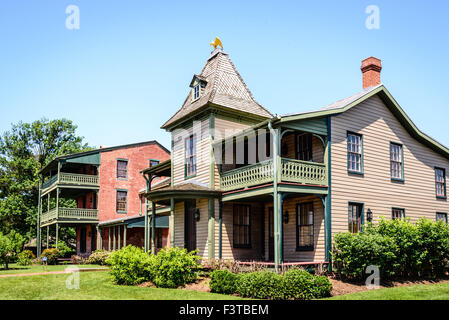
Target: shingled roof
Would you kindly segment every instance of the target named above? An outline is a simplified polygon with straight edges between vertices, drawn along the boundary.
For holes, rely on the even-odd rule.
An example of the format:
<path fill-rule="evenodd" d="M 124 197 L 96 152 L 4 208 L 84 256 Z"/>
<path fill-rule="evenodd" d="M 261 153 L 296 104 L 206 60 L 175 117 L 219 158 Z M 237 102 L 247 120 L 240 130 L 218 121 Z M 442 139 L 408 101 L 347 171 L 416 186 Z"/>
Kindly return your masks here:
<path fill-rule="evenodd" d="M 181 120 L 185 117 L 197 111 L 210 103 L 216 105 L 253 114 L 265 118 L 271 118 L 272 114 L 257 102 L 248 88 L 229 57 L 229 55 L 221 49 L 217 48 L 212 53 L 202 71 L 197 77 L 207 83 L 200 97 L 196 100 L 192 102 L 190 91 L 181 108 L 165 123 L 160 127 L 166 129 Z"/>

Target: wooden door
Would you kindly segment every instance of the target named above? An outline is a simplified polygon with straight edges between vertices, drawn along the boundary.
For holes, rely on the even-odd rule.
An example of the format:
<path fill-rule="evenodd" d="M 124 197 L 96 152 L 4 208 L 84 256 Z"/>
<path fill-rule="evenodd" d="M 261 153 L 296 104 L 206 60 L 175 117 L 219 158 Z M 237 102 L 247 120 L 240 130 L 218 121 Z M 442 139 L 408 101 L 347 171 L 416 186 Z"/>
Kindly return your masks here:
<path fill-rule="evenodd" d="M 195 200 L 189 200 L 184 202 L 185 217 L 184 232 L 185 247 L 188 251 L 192 251 L 196 249 L 196 223 L 194 215 L 195 215 L 196 205 Z"/>

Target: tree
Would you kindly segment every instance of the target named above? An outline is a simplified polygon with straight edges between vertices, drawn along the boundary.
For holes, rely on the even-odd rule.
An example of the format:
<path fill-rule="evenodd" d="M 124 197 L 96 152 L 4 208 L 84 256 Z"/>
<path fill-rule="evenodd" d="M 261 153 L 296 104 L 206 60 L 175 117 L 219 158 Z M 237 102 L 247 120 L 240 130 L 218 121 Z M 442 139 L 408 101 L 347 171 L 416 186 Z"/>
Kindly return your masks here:
<path fill-rule="evenodd" d="M 59 119 L 53 120 L 43 119 L 28 123 L 20 122 L 12 125 L 11 130 L 4 132 L 0 138 L 0 232 L 6 234 L 13 230 L 28 238 L 35 237 L 38 197 L 39 171 L 53 159 L 58 156 L 89 150 L 89 146 L 83 142 L 83 138 L 76 134 L 77 126 L 67 119 Z"/>
<path fill-rule="evenodd" d="M 12 259 L 17 256 L 19 252 L 21 252 L 23 247 L 24 239 L 20 234 L 15 231 L 11 231 L 8 235 L 4 235 L 0 231 L 0 264 L 5 265 L 5 269 L 9 269 L 9 264 Z"/>

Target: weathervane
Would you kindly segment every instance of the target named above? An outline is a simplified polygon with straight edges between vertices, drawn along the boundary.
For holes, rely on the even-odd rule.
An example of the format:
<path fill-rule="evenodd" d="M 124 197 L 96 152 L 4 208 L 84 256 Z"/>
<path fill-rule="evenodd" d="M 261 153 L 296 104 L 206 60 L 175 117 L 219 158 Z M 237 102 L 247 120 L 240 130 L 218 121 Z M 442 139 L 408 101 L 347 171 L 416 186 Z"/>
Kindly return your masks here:
<path fill-rule="evenodd" d="M 214 50 L 217 49 L 218 44 L 223 50 L 223 46 L 220 39 L 217 37 L 216 37 L 214 42 L 211 42 L 210 45 L 214 46 Z"/>

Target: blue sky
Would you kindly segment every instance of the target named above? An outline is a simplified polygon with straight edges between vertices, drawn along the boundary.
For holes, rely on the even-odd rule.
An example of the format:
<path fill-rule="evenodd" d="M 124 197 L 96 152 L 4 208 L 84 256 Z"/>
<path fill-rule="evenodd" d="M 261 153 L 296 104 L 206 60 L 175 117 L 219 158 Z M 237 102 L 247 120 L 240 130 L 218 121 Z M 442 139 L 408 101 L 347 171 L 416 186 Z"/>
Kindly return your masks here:
<path fill-rule="evenodd" d="M 229 1 L 209 1 L 197 2 L 185 1 L 107 1 L 97 0 L 43 1 L 3 0 L 0 4 L 0 132 L 8 130 L 11 124 L 20 121 L 29 122 L 42 118 L 69 118 L 79 126 L 78 132 L 92 146 L 105 145 L 109 146 L 155 139 L 169 148 L 170 135 L 159 127 L 181 106 L 188 92 L 188 85 L 194 73 L 199 73 L 211 51 L 209 44 L 216 36 L 221 38 L 223 45 L 257 100 L 273 113 L 281 114 L 303 111 L 322 106 L 360 91 L 362 84 L 360 65 L 363 58 L 374 55 L 383 61 L 382 81 L 420 129 L 449 147 L 449 131 L 447 127 L 449 116 L 449 18 L 449 1 Z M 380 10 L 380 30 L 370 30 L 365 27 L 367 5 L 377 5 Z M 66 6 L 76 4 L 80 11 L 80 30 L 66 29 Z"/>

